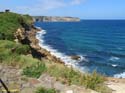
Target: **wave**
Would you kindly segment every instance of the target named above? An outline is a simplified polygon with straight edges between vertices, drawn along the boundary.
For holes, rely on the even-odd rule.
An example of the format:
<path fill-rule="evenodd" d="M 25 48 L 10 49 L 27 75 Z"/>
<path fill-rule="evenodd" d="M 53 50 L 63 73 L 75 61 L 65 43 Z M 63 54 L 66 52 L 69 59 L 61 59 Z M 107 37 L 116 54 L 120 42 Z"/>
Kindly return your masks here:
<path fill-rule="evenodd" d="M 116 78 L 125 78 L 125 72 L 119 74 L 115 74 L 114 76 Z"/>
<path fill-rule="evenodd" d="M 119 57 L 112 56 L 112 58 L 111 56 L 109 60 L 114 61 L 116 61 L 120 59 Z"/>
<path fill-rule="evenodd" d="M 112 65 L 113 67 L 117 67 L 119 65 L 113 64 Z"/>
<path fill-rule="evenodd" d="M 82 61 L 88 61 L 84 56 L 80 55 L 77 55 L 81 57 L 80 58 L 79 60 L 75 60 L 71 59 L 71 57 L 65 54 L 60 52 L 56 49 L 54 49 L 49 45 L 45 44 L 44 39 L 44 35 L 46 34 L 46 30 L 42 30 L 36 33 L 36 37 L 39 41 L 39 46 L 40 46 L 50 52 L 50 54 L 55 56 L 56 57 L 60 59 L 64 62 L 65 65 L 74 67 L 80 70 L 80 71 L 87 72 L 84 70 L 88 68 L 80 67 L 79 68 L 78 63 Z"/>

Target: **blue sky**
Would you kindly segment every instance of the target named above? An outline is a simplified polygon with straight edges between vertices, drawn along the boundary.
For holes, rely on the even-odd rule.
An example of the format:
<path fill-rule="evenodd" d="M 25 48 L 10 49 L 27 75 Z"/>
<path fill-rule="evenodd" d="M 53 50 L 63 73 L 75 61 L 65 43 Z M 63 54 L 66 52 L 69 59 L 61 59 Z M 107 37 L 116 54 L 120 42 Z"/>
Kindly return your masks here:
<path fill-rule="evenodd" d="M 56 16 L 67 16 L 80 17 L 82 19 L 125 19 L 125 0 L 0 0 L 0 11 L 2 11 L 6 9 L 10 9 L 12 11 L 19 13 L 34 15 L 39 15 Z"/>

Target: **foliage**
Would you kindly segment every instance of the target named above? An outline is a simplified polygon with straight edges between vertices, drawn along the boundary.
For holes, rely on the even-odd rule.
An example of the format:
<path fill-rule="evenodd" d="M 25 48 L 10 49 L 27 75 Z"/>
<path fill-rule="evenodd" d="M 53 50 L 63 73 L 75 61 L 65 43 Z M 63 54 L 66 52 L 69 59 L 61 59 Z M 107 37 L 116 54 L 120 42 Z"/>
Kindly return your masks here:
<path fill-rule="evenodd" d="M 23 45 L 15 47 L 15 52 L 18 54 L 26 54 L 30 51 L 30 47 L 27 45 Z"/>
<path fill-rule="evenodd" d="M 9 65 L 18 65 L 20 67 L 25 65 L 29 62 L 30 63 L 29 61 L 33 62 L 37 62 L 35 60 L 31 61 L 31 59 L 34 59 L 29 57 L 25 57 L 21 54 L 27 54 L 28 53 L 30 49 L 29 46 L 15 43 L 15 42 L 10 41 L 6 40 L 0 40 L 0 62 L 5 63 L 7 63 Z M 27 63 L 25 62 L 28 61 Z"/>
<path fill-rule="evenodd" d="M 6 40 L 0 40 L 0 62 L 10 65 L 15 66 L 19 66 L 17 67 L 23 68 L 23 74 L 29 77 L 33 77 L 38 78 L 41 74 L 45 72 L 56 78 L 57 80 L 61 81 L 61 82 L 69 85 L 73 84 L 77 85 L 84 86 L 87 88 L 91 88 L 92 89 L 100 92 L 101 93 L 110 93 L 111 90 L 104 85 L 104 81 L 105 81 L 104 77 L 96 73 L 96 71 L 95 71 L 91 74 L 83 74 L 76 70 L 74 70 L 71 68 L 67 68 L 66 66 L 56 63 L 44 61 L 40 61 L 29 56 L 27 57 L 24 52 L 21 52 L 26 49 L 27 51 L 27 48 L 22 49 L 22 48 L 19 47 L 27 47 L 27 46 L 20 44 L 18 44 L 14 42 Z M 15 51 L 12 51 L 12 49 L 15 49 Z"/>
<path fill-rule="evenodd" d="M 33 20 L 32 17 L 27 14 L 28 15 L 23 15 L 22 18 L 23 16 L 24 23 L 26 23 L 28 25 L 32 25 L 33 24 Z"/>
<path fill-rule="evenodd" d="M 58 63 L 52 64 L 48 63 L 39 61 L 29 56 L 28 57 L 24 54 L 28 54 L 30 50 L 29 46 L 15 43 L 16 42 L 8 41 L 9 40 L 14 40 L 14 36 L 13 35 L 16 31 L 19 28 L 23 26 L 31 26 L 32 22 L 32 18 L 28 15 L 21 15 L 9 12 L 7 13 L 0 13 L 0 63 L 5 63 L 9 65 L 16 66 L 23 68 L 23 74 L 29 77 L 33 77 L 37 78 L 43 73 L 46 71 L 49 74 L 54 77 L 56 77 L 56 79 L 63 82 L 63 83 L 71 85 L 72 84 L 85 86 L 86 88 L 90 88 L 94 90 L 98 91 L 102 93 L 109 93 L 112 91 L 104 85 L 104 81 L 105 81 L 104 77 L 96 73 L 96 71 L 95 71 L 91 74 L 83 74 L 77 71 L 72 69 L 73 68 L 68 68 L 63 65 L 57 64 Z M 55 93 L 57 92 L 53 89 L 48 89 L 40 88 L 35 92 L 38 93 Z"/>
<path fill-rule="evenodd" d="M 23 69 L 23 74 L 29 77 L 39 78 L 39 77 L 42 73 L 46 71 L 46 67 L 44 63 L 40 62 L 38 62 L 34 65 L 32 65 L 27 67 Z"/>
<path fill-rule="evenodd" d="M 103 75 L 98 74 L 95 70 L 92 74 L 83 74 L 78 71 L 71 69 L 73 68 L 68 68 L 62 65 L 55 64 L 51 64 L 48 68 L 47 71 L 50 75 L 56 77 L 57 80 L 62 81 L 62 83 L 68 84 L 69 85 L 73 84 L 77 85 L 84 86 L 87 88 L 89 88 L 100 92 L 101 93 L 110 93 L 111 91 L 109 88 L 104 85 L 105 77 L 104 79 Z"/>
<path fill-rule="evenodd" d="M 22 15 L 10 12 L 6 12 L 4 13 L 0 13 L 0 39 L 5 40 L 5 39 L 9 40 L 13 40 L 14 38 L 13 34 L 15 33 L 18 28 L 22 27 L 22 24 L 20 23 L 26 23 L 24 24 L 31 25 L 33 23 L 32 20 L 32 18 L 30 16 L 26 15 Z M 21 22 L 19 21 L 22 20 Z"/>
<path fill-rule="evenodd" d="M 88 88 L 94 89 L 101 84 L 105 83 L 104 82 L 104 77 L 96 73 L 98 72 L 95 71 L 91 74 L 85 74 L 83 77 L 83 84 Z"/>
<path fill-rule="evenodd" d="M 36 88 L 38 89 L 34 92 L 37 93 L 57 93 L 55 89 L 48 89 L 41 87 L 40 88 Z"/>
<path fill-rule="evenodd" d="M 0 44 L 1 52 L 4 51 L 2 52 L 6 51 L 17 54 L 26 54 L 30 51 L 30 47 L 27 45 L 23 45 L 19 43 L 11 42 L 13 41 L 4 40 L 0 40 Z"/>

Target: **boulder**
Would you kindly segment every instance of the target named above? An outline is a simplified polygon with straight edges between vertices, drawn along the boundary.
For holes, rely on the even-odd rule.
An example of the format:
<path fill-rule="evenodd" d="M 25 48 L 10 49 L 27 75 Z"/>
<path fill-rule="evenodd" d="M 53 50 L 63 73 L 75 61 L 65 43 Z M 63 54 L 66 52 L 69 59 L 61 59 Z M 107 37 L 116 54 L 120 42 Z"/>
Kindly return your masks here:
<path fill-rule="evenodd" d="M 81 57 L 77 55 L 73 55 L 72 57 L 71 55 L 71 59 L 75 60 L 79 60 Z"/>

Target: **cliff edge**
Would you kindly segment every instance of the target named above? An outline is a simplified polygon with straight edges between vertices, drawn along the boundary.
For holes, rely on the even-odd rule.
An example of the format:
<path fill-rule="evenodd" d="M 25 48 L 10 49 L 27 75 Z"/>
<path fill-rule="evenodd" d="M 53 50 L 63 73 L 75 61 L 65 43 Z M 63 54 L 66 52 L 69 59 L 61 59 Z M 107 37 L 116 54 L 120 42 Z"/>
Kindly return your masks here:
<path fill-rule="evenodd" d="M 33 16 L 34 21 L 37 22 L 35 21 L 48 22 L 79 22 L 80 20 L 80 18 L 74 17 L 67 17 L 53 16 Z"/>

